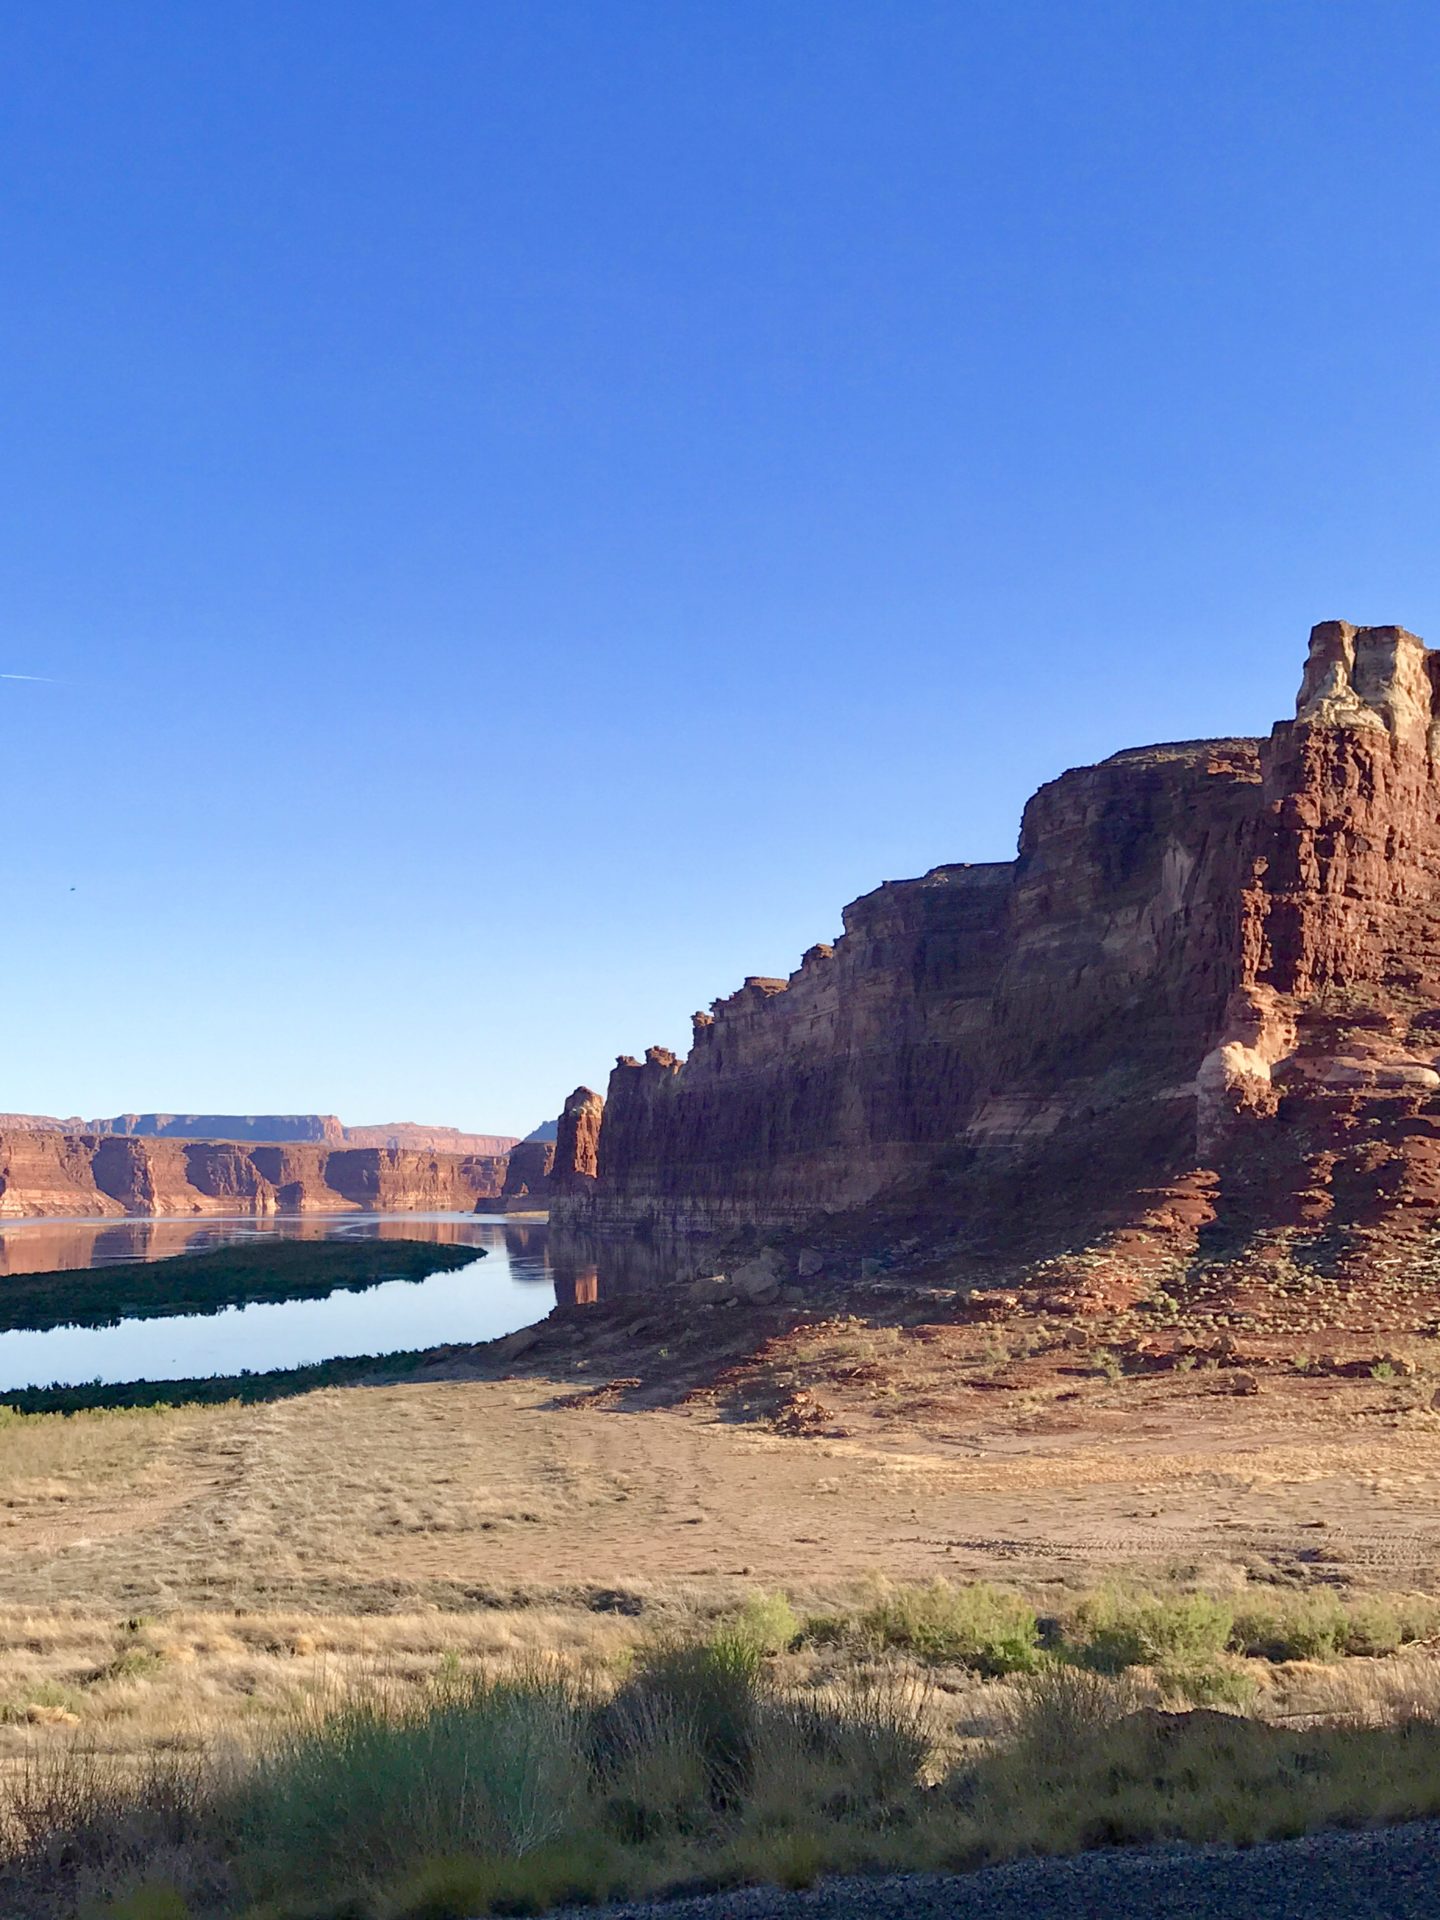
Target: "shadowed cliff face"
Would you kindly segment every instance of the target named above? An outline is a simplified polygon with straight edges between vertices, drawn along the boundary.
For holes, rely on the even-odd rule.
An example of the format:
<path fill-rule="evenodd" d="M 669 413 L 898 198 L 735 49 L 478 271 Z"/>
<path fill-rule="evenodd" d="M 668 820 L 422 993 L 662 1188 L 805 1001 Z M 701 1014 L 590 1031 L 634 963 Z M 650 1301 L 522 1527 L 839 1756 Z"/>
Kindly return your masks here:
<path fill-rule="evenodd" d="M 537 1198 L 545 1194 L 555 1154 L 555 1143 L 540 1141 L 522 1141 L 515 1144 L 510 1150 L 507 1158 L 505 1175 L 501 1191 L 504 1198 Z"/>
<path fill-rule="evenodd" d="M 836 947 L 814 947 L 788 981 L 755 980 L 696 1019 L 693 1047 L 685 1061 L 653 1048 L 643 1062 L 621 1059 L 611 1079 L 593 1188 L 555 1201 L 556 1216 L 579 1226 L 685 1232 L 799 1224 L 819 1213 L 853 1209 L 897 1189 L 921 1193 L 942 1161 L 952 1183 L 1051 1153 L 1119 1105 L 1143 1112 L 1146 1128 L 1193 1126 L 1193 1075 L 1238 977 L 1234 957 L 1245 836 L 1260 784 L 1256 743 L 1234 741 L 1152 749 L 1062 777 L 1030 802 L 1016 862 L 939 868 L 916 881 L 890 883 L 849 906 Z M 973 1213 L 971 1194 L 946 1204 Z"/>
<path fill-rule="evenodd" d="M 756 979 L 700 1016 L 685 1060 L 660 1049 L 617 1063 L 603 1112 L 596 1175 L 555 1198 L 556 1217 L 577 1227 L 685 1232 L 783 1226 L 878 1203 L 1000 1247 L 1049 1221 L 1071 1238 L 1088 1229 L 1391 1219 L 1427 1222 L 1440 1196 L 1440 718 L 1436 657 L 1402 629 L 1317 626 L 1294 721 L 1278 724 L 1268 740 L 1201 741 L 1131 751 L 1050 782 L 1027 807 L 1014 863 L 938 869 L 919 880 L 888 884 L 849 907 L 837 946 L 813 948 L 788 981 Z"/>
<path fill-rule="evenodd" d="M 1008 865 L 942 868 L 918 881 L 887 886 L 846 908 L 844 934 L 834 947 L 812 947 L 789 982 L 757 979 L 695 1019 L 693 1049 L 684 1064 L 657 1048 L 642 1062 L 622 1060 L 612 1076 L 599 1137 L 597 1176 L 590 1191 L 556 1200 L 558 1207 L 601 1226 L 647 1223 L 665 1230 L 723 1229 L 757 1220 L 798 1221 L 817 1209 L 859 1203 L 925 1159 L 953 1130 L 953 1115 L 973 1098 L 976 1042 L 1001 952 L 996 936 L 1012 880 Z"/>

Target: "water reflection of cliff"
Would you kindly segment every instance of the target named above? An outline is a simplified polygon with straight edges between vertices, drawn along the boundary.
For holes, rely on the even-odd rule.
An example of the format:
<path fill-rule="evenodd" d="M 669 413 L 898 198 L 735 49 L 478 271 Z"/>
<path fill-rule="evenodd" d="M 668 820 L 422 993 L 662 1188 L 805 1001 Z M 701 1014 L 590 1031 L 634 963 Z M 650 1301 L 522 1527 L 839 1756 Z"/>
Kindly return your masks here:
<path fill-rule="evenodd" d="M 488 1242 L 485 1226 L 470 1215 L 433 1219 L 398 1214 L 378 1217 L 299 1215 L 233 1220 L 135 1216 L 101 1222 L 93 1220 L 34 1220 L 0 1225 L 0 1277 L 55 1271 L 71 1271 L 201 1252 L 217 1246 L 255 1238 L 309 1240 L 366 1237 L 468 1245 Z M 536 1263 L 543 1257 L 543 1243 L 526 1243 L 525 1250 Z M 507 1244 L 525 1230 L 507 1229 Z"/>
<path fill-rule="evenodd" d="M 590 1305 L 598 1300 L 642 1294 L 667 1281 L 696 1277 L 705 1263 L 693 1243 L 670 1243 L 598 1237 L 570 1230 L 540 1227 L 528 1231 L 548 1236 L 548 1257 L 558 1305 Z M 512 1232 L 520 1234 L 525 1228 L 506 1229 L 507 1246 Z"/>
<path fill-rule="evenodd" d="M 174 1221 L 128 1220 L 100 1226 L 93 1222 L 59 1222 L 0 1229 L 0 1275 L 8 1276 L 64 1270 L 77 1270 L 120 1262 L 151 1259 L 201 1250 L 214 1243 L 214 1235 L 195 1225 L 178 1226 Z"/>
<path fill-rule="evenodd" d="M 392 1215 L 373 1217 L 300 1215 L 226 1221 L 134 1217 L 106 1220 L 43 1220 L 0 1225 L 0 1277 L 88 1268 L 195 1253 L 230 1242 L 280 1238 L 306 1240 L 364 1238 L 425 1240 L 473 1245 L 506 1255 L 503 1271 L 498 1261 L 478 1271 L 473 1284 L 486 1289 L 505 1275 L 509 1283 L 527 1288 L 553 1285 L 555 1301 L 563 1307 L 643 1294 L 668 1281 L 691 1278 L 705 1267 L 695 1243 L 607 1238 L 547 1226 L 544 1222 L 485 1218 L 466 1214 L 445 1218 Z"/>

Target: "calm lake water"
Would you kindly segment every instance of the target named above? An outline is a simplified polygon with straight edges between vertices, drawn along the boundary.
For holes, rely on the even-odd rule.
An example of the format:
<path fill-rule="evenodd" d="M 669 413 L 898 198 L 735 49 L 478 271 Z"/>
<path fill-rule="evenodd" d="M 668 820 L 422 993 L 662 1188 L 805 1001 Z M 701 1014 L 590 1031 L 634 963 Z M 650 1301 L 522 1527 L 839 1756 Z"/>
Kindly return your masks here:
<path fill-rule="evenodd" d="M 97 1329 L 69 1327 L 0 1333 L 0 1391 L 24 1386 L 180 1378 L 290 1367 L 336 1358 L 491 1339 L 542 1319 L 558 1302 L 578 1304 L 645 1287 L 668 1264 L 643 1247 L 599 1247 L 552 1233 L 545 1225 L 493 1216 L 447 1214 L 349 1215 L 192 1220 L 7 1221 L 0 1225 L 0 1275 L 91 1267 L 183 1253 L 254 1238 L 384 1238 L 433 1240 L 476 1247 L 474 1263 L 415 1282 L 383 1282 L 359 1292 L 336 1292 L 320 1298 L 228 1308 L 216 1314 L 146 1318 Z"/>

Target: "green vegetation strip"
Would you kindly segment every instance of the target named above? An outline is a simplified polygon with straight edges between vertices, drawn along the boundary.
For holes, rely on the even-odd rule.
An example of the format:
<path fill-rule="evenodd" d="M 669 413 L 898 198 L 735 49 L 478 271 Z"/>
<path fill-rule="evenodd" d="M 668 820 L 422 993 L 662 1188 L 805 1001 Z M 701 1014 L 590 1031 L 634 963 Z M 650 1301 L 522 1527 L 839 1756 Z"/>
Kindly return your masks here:
<path fill-rule="evenodd" d="M 483 1248 L 414 1240 L 293 1241 L 268 1239 L 158 1260 L 16 1276 L 0 1282 L 0 1331 L 49 1329 L 65 1325 L 104 1327 L 132 1318 L 215 1313 L 231 1306 L 321 1296 L 339 1290 L 362 1290 L 389 1280 L 419 1281 L 433 1273 L 465 1266 L 483 1255 Z"/>
<path fill-rule="evenodd" d="M 436 1349 L 419 1349 L 364 1356 L 348 1356 L 288 1369 L 154 1381 L 140 1381 L 111 1384 L 92 1382 L 0 1391 L 0 1408 L 24 1415 L 68 1414 L 93 1411 L 115 1411 L 272 1401 L 327 1387 L 367 1384 L 402 1379 L 419 1372 L 435 1356 Z"/>
<path fill-rule="evenodd" d="M 1253 1702 L 1259 1685 L 1251 1663 L 1336 1662 L 1349 1657 L 1380 1658 L 1440 1636 L 1440 1599 L 1428 1594 L 1340 1593 L 1325 1589 L 1277 1590 L 1248 1586 L 1226 1596 L 1199 1591 L 1160 1593 L 1116 1583 L 1072 1600 L 1062 1614 L 1043 1619 L 1023 1594 L 983 1582 L 961 1585 L 938 1579 L 926 1586 L 878 1583 L 870 1601 L 854 1609 L 801 1616 L 783 1593 L 751 1595 L 739 1613 L 734 1629 L 766 1654 L 830 1648 L 859 1661 L 883 1653 L 901 1653 L 922 1667 L 962 1667 L 989 1678 L 1043 1671 L 1062 1663 L 1112 1677 L 1145 1668 L 1169 1705 L 1245 1707 Z"/>

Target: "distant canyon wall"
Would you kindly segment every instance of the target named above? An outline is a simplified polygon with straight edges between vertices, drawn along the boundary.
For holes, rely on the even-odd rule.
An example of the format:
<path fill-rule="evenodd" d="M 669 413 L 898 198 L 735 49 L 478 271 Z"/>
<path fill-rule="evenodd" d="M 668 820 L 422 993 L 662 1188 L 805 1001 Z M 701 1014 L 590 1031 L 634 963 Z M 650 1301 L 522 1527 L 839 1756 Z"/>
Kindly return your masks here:
<path fill-rule="evenodd" d="M 533 1199 L 538 1200 L 546 1196 L 555 1153 L 554 1142 L 530 1139 L 515 1143 L 506 1157 L 501 1197 L 507 1200 Z"/>
<path fill-rule="evenodd" d="M 1431 1222 L 1440 1203 L 1440 657 L 1400 628 L 1316 627 L 1296 713 L 1263 740 L 1236 738 L 1144 747 L 1060 776 L 1028 803 L 1014 862 L 937 868 L 918 880 L 889 883 L 849 906 L 835 947 L 813 947 L 789 979 L 755 978 L 696 1018 L 688 1056 L 657 1049 L 617 1061 L 605 1102 L 584 1107 L 589 1166 L 578 1163 L 579 1111 L 560 1119 L 551 1216 L 574 1230 L 692 1232 L 785 1227 L 880 1202 L 1001 1246 L 1046 1213 L 1075 1226 L 1204 1215 L 1270 1223 Z"/>
<path fill-rule="evenodd" d="M 64 1132 L 52 1129 L 0 1129 L 0 1218 L 293 1213 L 348 1211 L 472 1211 L 501 1196 L 507 1179 L 508 1156 L 440 1153 L 400 1147 L 333 1147 L 313 1141 L 255 1143 Z"/>
<path fill-rule="evenodd" d="M 93 1120 L 0 1113 L 0 1130 L 38 1131 L 146 1138 L 269 1143 L 312 1142 L 332 1146 L 399 1148 L 469 1155 L 496 1156 L 506 1154 L 517 1142 L 516 1137 L 465 1133 L 455 1128 L 406 1122 L 366 1126 L 346 1126 L 334 1114 L 248 1115 L 131 1113 Z"/>

